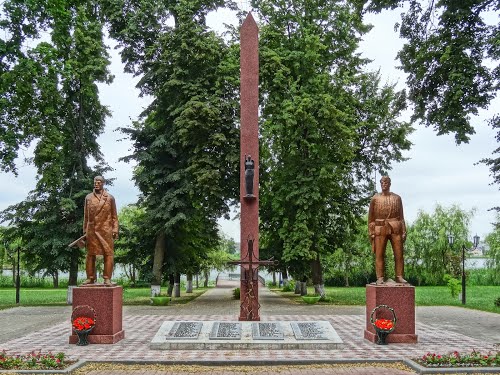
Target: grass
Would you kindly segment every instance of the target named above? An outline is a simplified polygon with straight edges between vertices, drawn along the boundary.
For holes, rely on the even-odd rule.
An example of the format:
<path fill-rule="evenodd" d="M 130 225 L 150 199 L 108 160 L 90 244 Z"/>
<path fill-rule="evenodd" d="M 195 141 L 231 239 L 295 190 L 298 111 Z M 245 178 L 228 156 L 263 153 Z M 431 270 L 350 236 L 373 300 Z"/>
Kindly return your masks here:
<path fill-rule="evenodd" d="M 462 305 L 461 301 L 451 296 L 449 289 L 445 286 L 439 286 L 437 287 L 416 287 L 415 296 L 415 301 L 417 306 L 457 306 L 484 311 L 492 312 L 500 314 L 500 307 L 494 305 L 494 300 L 500 296 L 500 288 L 497 286 L 467 286 L 466 291 L 466 305 Z M 351 287 L 347 288 L 333 287 L 326 287 L 326 301 L 321 301 L 317 304 L 338 305 L 365 305 L 366 301 L 365 296 L 365 287 Z M 281 292 L 280 289 L 272 289 L 284 297 L 288 298 L 297 303 L 304 303 L 299 295 L 297 295 L 292 292 Z"/>
<path fill-rule="evenodd" d="M 445 285 L 436 287 L 416 287 L 416 306 L 456 306 L 491 312 L 500 313 L 500 307 L 494 305 L 494 300 L 500 297 L 500 288 L 496 286 L 467 286 L 467 305 L 462 305 L 458 298 L 453 298 Z M 62 306 L 66 305 L 66 289 L 28 288 L 20 288 L 20 306 Z M 365 305 L 365 287 L 360 287 L 326 287 L 327 299 L 317 303 L 332 305 Z M 150 305 L 150 288 L 124 288 L 124 305 Z M 15 288 L 0 288 L 0 310 L 15 306 Z M 203 294 L 208 288 L 194 288 L 192 294 L 188 294 L 182 291 L 181 297 L 172 299 L 169 305 L 185 304 Z M 301 296 L 297 295 L 292 292 L 282 292 L 278 289 L 271 289 L 278 292 L 284 297 L 288 298 L 298 303 L 303 303 Z"/>
<path fill-rule="evenodd" d="M 55 289 L 21 288 L 20 293 L 20 305 L 25 306 L 62 306 L 66 305 L 67 289 Z M 150 288 L 124 288 L 123 301 L 123 305 L 150 305 Z M 15 288 L 2 288 L 0 291 L 0 309 L 9 308 L 15 306 Z M 193 288 L 193 293 L 188 294 L 181 290 L 181 297 L 171 299 L 169 305 L 184 304 L 196 298 L 205 292 L 209 288 Z"/>

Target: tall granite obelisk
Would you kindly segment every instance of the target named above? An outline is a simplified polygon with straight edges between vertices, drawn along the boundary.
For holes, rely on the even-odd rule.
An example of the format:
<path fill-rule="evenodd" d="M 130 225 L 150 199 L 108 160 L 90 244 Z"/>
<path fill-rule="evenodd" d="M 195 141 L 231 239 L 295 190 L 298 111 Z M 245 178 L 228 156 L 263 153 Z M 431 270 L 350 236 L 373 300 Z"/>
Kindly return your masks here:
<path fill-rule="evenodd" d="M 258 27 L 250 12 L 241 26 L 240 35 L 240 109 L 241 113 L 240 136 L 240 179 L 241 227 L 240 238 L 241 276 L 240 299 L 241 303 L 239 321 L 256 321 L 260 320 L 259 314 L 257 264 L 253 265 L 253 260 L 258 261 L 259 251 L 259 154 L 258 131 L 258 106 L 259 94 L 258 89 L 259 77 Z"/>

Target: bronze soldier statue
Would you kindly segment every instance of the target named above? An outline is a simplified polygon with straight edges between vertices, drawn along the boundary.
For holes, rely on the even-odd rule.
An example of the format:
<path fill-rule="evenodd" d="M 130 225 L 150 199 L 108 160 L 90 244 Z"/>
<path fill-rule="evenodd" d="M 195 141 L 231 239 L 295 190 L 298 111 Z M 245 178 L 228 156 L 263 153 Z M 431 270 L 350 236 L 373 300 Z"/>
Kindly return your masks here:
<path fill-rule="evenodd" d="M 93 192 L 87 195 L 85 199 L 84 217 L 83 230 L 86 242 L 87 251 L 86 262 L 86 268 L 87 280 L 82 284 L 93 284 L 96 280 L 96 255 L 103 255 L 104 261 L 104 267 L 103 276 L 105 285 L 111 285 L 111 280 L 114 262 L 114 241 L 118 236 L 118 222 L 116 206 L 114 197 L 104 189 L 105 179 L 101 176 L 94 177 L 94 188 Z"/>
<path fill-rule="evenodd" d="M 402 201 L 399 195 L 390 192 L 391 180 L 388 176 L 383 176 L 380 181 L 382 192 L 373 196 L 370 204 L 368 221 L 369 233 L 373 251 L 376 258 L 375 264 L 377 281 L 377 285 L 386 283 L 385 274 L 385 251 L 387 246 L 387 242 L 390 241 L 393 249 L 395 262 L 395 279 L 396 283 L 408 283 L 403 277 L 404 272 L 403 245 L 406 239 L 406 228 L 404 218 Z"/>

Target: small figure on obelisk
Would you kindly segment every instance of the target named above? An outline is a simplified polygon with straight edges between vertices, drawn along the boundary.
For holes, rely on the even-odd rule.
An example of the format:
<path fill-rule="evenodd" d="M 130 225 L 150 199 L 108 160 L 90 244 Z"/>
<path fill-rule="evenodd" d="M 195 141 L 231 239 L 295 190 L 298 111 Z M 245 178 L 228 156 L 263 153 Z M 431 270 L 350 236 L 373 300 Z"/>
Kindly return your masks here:
<path fill-rule="evenodd" d="M 251 159 L 251 155 L 246 155 L 245 158 L 245 179 L 246 197 L 253 197 L 254 195 L 253 193 L 254 175 L 255 162 Z"/>
<path fill-rule="evenodd" d="M 377 286 L 393 280 L 385 280 L 385 251 L 389 240 L 393 248 L 395 263 L 395 279 L 396 283 L 408 283 L 404 278 L 403 245 L 406 239 L 406 228 L 404 218 L 402 201 L 399 195 L 390 192 L 391 180 L 388 176 L 383 176 L 380 181 L 382 192 L 373 196 L 370 205 L 368 219 L 368 224 L 370 239 L 372 246 L 372 250 L 375 254 L 376 282 Z"/>
<path fill-rule="evenodd" d="M 114 240 L 118 238 L 118 221 L 115 198 L 104 189 L 105 179 L 101 175 L 94 178 L 94 191 L 85 197 L 84 219 L 83 230 L 86 242 L 87 251 L 86 262 L 86 268 L 87 280 L 82 284 L 93 284 L 96 280 L 96 255 L 103 255 L 104 261 L 104 265 L 103 276 L 105 285 L 111 285 L 111 280 L 114 263 Z"/>

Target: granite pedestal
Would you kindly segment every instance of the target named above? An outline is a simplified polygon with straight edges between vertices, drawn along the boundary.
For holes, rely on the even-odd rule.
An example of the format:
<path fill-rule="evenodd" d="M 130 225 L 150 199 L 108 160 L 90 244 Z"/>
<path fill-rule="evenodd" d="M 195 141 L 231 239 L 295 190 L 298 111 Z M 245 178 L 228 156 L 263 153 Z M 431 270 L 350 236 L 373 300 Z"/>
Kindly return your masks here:
<path fill-rule="evenodd" d="M 74 310 L 76 306 L 86 305 L 90 306 L 96 311 L 96 323 L 94 328 L 87 338 L 90 344 L 114 344 L 121 340 L 125 337 L 125 333 L 122 327 L 122 312 L 123 290 L 121 286 L 105 286 L 102 284 L 93 284 L 88 286 L 81 286 L 73 289 L 73 299 L 72 306 Z M 78 340 L 76 333 L 69 336 L 69 344 L 76 344 Z"/>
<path fill-rule="evenodd" d="M 375 343 L 378 339 L 374 328 L 370 321 L 371 313 L 376 306 L 382 305 L 386 305 L 394 309 L 397 321 L 395 330 L 387 336 L 386 343 L 417 343 L 418 337 L 415 333 L 415 288 L 407 284 L 386 284 L 382 285 L 368 284 L 366 287 L 366 327 L 364 331 L 364 338 Z M 393 319 L 392 313 L 387 309 L 378 309 L 373 319 Z"/>

